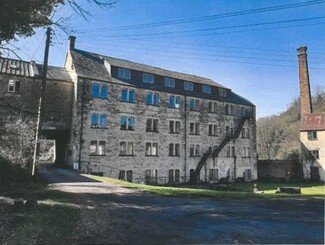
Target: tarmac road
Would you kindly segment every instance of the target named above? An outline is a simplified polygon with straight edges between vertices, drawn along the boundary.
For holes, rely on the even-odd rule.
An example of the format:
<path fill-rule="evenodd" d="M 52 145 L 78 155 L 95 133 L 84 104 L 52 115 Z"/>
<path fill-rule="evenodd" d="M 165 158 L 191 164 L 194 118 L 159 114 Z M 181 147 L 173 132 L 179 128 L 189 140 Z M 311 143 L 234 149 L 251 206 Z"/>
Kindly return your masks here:
<path fill-rule="evenodd" d="M 150 194 L 137 190 L 124 188 L 117 185 L 95 182 L 71 170 L 55 169 L 40 170 L 40 176 L 48 181 L 55 188 L 68 192 L 75 196 L 76 203 L 82 207 L 82 217 L 73 235 L 76 243 L 91 244 L 206 244 L 232 244 L 236 243 L 253 244 L 324 244 L 324 199 L 265 199 L 225 199 L 164 197 Z"/>

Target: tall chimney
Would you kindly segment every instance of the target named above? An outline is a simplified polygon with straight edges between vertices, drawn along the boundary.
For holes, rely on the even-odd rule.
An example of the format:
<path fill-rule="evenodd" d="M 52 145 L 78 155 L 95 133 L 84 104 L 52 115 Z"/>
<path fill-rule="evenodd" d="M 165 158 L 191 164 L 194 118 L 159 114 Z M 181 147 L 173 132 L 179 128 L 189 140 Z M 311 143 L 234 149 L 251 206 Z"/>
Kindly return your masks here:
<path fill-rule="evenodd" d="M 69 50 L 73 50 L 75 47 L 75 43 L 76 37 L 74 36 L 69 36 L 68 40 Z"/>
<path fill-rule="evenodd" d="M 307 47 L 303 46 L 305 47 L 300 47 L 296 50 L 298 51 L 299 69 L 300 90 L 300 99 L 301 115 L 306 114 L 312 113 L 312 106 L 310 88 L 309 76 L 307 59 L 307 55 L 306 50 L 307 52 Z"/>

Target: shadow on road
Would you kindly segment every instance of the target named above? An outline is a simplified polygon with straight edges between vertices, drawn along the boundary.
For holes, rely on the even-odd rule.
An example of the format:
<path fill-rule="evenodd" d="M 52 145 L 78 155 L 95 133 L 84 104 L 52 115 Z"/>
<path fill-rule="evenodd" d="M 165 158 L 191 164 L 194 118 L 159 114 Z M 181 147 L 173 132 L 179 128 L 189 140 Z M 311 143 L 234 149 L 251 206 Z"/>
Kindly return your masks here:
<path fill-rule="evenodd" d="M 38 175 L 39 179 L 49 184 L 60 183 L 64 183 L 85 182 L 102 182 L 81 175 L 80 173 L 74 170 L 51 167 L 46 167 L 48 168 L 42 168 L 38 170 Z"/>

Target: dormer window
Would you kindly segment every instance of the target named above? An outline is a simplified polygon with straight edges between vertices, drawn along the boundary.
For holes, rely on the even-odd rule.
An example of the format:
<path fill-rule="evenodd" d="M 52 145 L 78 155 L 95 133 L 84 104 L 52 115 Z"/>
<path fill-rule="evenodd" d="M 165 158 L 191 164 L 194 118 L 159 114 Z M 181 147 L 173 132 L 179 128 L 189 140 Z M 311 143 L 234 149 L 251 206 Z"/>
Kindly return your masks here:
<path fill-rule="evenodd" d="M 9 80 L 8 87 L 8 92 L 15 93 L 19 93 L 20 91 L 20 81 L 14 80 Z"/>
<path fill-rule="evenodd" d="M 164 86 L 167 87 L 175 88 L 175 79 L 166 77 L 164 79 Z"/>
<path fill-rule="evenodd" d="M 185 80 L 184 85 L 184 90 L 193 91 L 194 89 L 194 84 L 191 82 L 186 82 Z"/>
<path fill-rule="evenodd" d="M 122 68 L 118 68 L 118 78 L 123 79 L 130 80 L 131 78 L 131 70 Z"/>
<path fill-rule="evenodd" d="M 227 97 L 227 90 L 222 88 L 220 88 L 218 89 L 219 93 L 219 96 L 223 97 Z"/>
<path fill-rule="evenodd" d="M 207 94 L 211 94 L 211 86 L 207 85 L 202 85 L 202 92 Z"/>
<path fill-rule="evenodd" d="M 143 82 L 145 83 L 149 83 L 153 84 L 154 82 L 154 75 L 153 74 L 143 73 Z"/>

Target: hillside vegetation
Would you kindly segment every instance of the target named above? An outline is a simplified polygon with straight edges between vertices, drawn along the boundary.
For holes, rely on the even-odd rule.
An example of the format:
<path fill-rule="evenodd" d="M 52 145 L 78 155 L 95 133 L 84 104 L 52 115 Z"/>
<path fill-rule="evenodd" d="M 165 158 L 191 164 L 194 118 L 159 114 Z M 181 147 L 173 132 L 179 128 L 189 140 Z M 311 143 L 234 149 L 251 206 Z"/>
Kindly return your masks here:
<path fill-rule="evenodd" d="M 300 159 L 300 149 L 299 132 L 301 115 L 300 114 L 300 102 L 298 98 L 291 103 L 286 111 L 278 115 L 274 115 L 270 117 L 261 118 L 257 120 L 257 148 L 259 159 Z M 316 112 L 325 113 L 325 90 L 318 88 L 316 94 L 312 97 L 313 111 Z"/>

